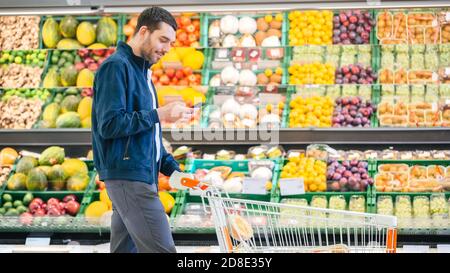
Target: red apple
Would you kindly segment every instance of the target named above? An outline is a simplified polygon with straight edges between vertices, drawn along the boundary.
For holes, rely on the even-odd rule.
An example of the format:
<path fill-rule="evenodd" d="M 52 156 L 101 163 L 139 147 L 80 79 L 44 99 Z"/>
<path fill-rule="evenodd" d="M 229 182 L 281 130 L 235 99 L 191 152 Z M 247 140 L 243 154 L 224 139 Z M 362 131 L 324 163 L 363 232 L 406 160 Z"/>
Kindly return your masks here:
<path fill-rule="evenodd" d="M 67 203 L 68 202 L 74 200 L 72 201 L 77 201 L 77 197 L 75 195 L 71 194 L 69 195 L 68 195 L 63 198 L 63 202 Z"/>
<path fill-rule="evenodd" d="M 163 75 L 159 78 L 159 82 L 163 85 L 168 85 L 170 83 L 170 79 L 167 75 Z"/>
<path fill-rule="evenodd" d="M 77 64 L 76 62 L 75 67 L 78 71 L 84 69 L 86 67 L 84 63 L 80 62 L 78 63 Z"/>
<path fill-rule="evenodd" d="M 67 201 L 66 207 L 66 211 L 69 215 L 74 216 L 78 213 L 80 206 L 81 205 L 77 202 L 73 200 L 72 200 L 68 202 Z"/>
<path fill-rule="evenodd" d="M 33 215 L 38 217 L 41 216 L 45 216 L 46 214 L 45 210 L 41 208 L 37 210 L 33 213 Z"/>
<path fill-rule="evenodd" d="M 184 78 L 184 73 L 182 69 L 178 69 L 175 74 L 175 77 L 179 79 L 180 80 Z"/>
<path fill-rule="evenodd" d="M 171 79 L 174 78 L 175 74 L 175 69 L 171 68 L 169 68 L 165 70 L 165 74 Z"/>
<path fill-rule="evenodd" d="M 51 206 L 54 205 L 58 206 L 60 202 L 58 199 L 54 198 L 50 198 L 47 202 L 47 206 Z"/>
<path fill-rule="evenodd" d="M 24 225 L 31 225 L 33 221 L 33 216 L 32 214 L 28 212 L 25 212 L 20 215 L 20 223 Z"/>
<path fill-rule="evenodd" d="M 61 214 L 61 213 L 57 207 L 50 207 L 47 212 L 47 215 L 50 216 L 60 216 Z"/>
<path fill-rule="evenodd" d="M 31 213 L 35 213 L 37 210 L 41 208 L 41 205 L 37 202 L 32 201 L 29 205 L 28 207 Z"/>
<path fill-rule="evenodd" d="M 88 65 L 88 69 L 94 72 L 98 69 L 99 65 L 96 63 L 91 63 Z"/>

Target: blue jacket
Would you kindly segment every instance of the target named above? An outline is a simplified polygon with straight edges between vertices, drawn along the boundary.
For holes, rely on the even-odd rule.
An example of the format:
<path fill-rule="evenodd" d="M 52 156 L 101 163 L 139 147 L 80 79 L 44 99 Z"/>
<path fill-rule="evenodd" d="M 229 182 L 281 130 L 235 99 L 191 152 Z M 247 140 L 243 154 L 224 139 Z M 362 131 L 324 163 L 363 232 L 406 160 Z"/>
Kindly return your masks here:
<path fill-rule="evenodd" d="M 178 165 L 172 156 L 166 152 L 162 144 L 159 162 L 157 163 L 156 153 L 155 132 L 156 128 L 155 124 L 159 122 L 157 111 L 152 108 L 152 98 L 147 81 L 147 72 L 151 64 L 140 57 L 134 55 L 130 46 L 123 42 L 119 42 L 116 52 L 104 61 L 96 74 L 94 82 L 94 92 L 92 114 L 92 137 L 94 160 L 95 165 L 101 180 L 124 180 L 139 181 L 151 184 L 157 183 L 159 170 L 165 175 L 170 176 L 174 170 L 179 170 Z"/>

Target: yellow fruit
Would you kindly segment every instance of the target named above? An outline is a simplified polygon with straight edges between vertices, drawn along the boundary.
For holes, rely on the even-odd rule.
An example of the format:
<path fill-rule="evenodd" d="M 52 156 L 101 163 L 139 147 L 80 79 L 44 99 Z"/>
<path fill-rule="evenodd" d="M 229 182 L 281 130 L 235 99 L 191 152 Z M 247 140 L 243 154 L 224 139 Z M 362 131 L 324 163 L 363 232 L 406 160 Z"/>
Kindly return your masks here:
<path fill-rule="evenodd" d="M 160 60 L 163 65 L 166 62 L 181 62 L 181 60 L 178 55 L 174 48 L 171 48 L 168 53 L 165 54 Z"/>
<path fill-rule="evenodd" d="M 275 20 L 281 22 L 283 21 L 283 14 L 281 13 L 279 13 L 275 15 Z"/>
<path fill-rule="evenodd" d="M 281 67 L 277 67 L 275 71 L 276 74 L 281 75 L 283 74 L 283 71 Z"/>
<path fill-rule="evenodd" d="M 90 223 L 98 223 L 99 218 L 106 212 L 109 210 L 107 204 L 103 202 L 99 201 L 94 201 L 87 207 L 85 212 L 85 216 Z"/>
<path fill-rule="evenodd" d="M 269 180 L 268 183 L 267 181 L 265 187 L 267 191 L 271 191 L 272 189 L 272 184 Z"/>
<path fill-rule="evenodd" d="M 194 47 L 174 47 L 175 51 L 177 54 L 179 59 L 182 60 L 183 60 L 185 56 L 196 51 Z"/>
<path fill-rule="evenodd" d="M 92 127 L 91 122 L 91 117 L 89 117 L 91 116 L 87 117 L 81 121 L 81 126 L 82 128 L 86 128 L 87 129 Z"/>
<path fill-rule="evenodd" d="M 87 45 L 86 46 L 90 45 L 95 42 L 96 38 L 96 34 L 94 26 L 91 23 L 87 22 L 83 22 L 78 25 L 76 33 L 77 40 L 83 45 Z"/>
<path fill-rule="evenodd" d="M 8 147 L 5 148 L 0 151 L 0 165 L 13 165 L 15 162 L 18 156 L 18 154 L 16 150 L 12 148 Z"/>
<path fill-rule="evenodd" d="M 92 106 L 92 98 L 88 96 L 82 99 L 79 104 L 78 107 L 77 111 L 79 115 L 82 120 L 86 118 L 91 116 Z"/>
<path fill-rule="evenodd" d="M 107 46 L 103 44 L 99 43 L 95 43 L 91 45 L 87 48 L 92 49 L 103 49 L 107 48 Z"/>
<path fill-rule="evenodd" d="M 108 209 L 108 210 L 112 210 L 112 202 L 109 197 L 106 189 L 104 189 L 100 191 L 100 195 L 99 197 L 100 201 L 105 203 L 106 205 L 107 203 Z"/>
<path fill-rule="evenodd" d="M 272 22 L 273 18 L 272 15 L 266 15 L 264 18 L 267 23 L 268 23 Z"/>
<path fill-rule="evenodd" d="M 271 69 L 267 68 L 264 72 L 267 77 L 268 77 L 272 76 L 273 72 Z"/>
<path fill-rule="evenodd" d="M 182 63 L 183 61 L 183 66 L 187 67 L 191 67 L 193 70 L 197 70 L 202 68 L 204 61 L 204 56 L 202 52 L 200 51 L 195 51 L 190 53 L 189 53 L 183 58 Z"/>
<path fill-rule="evenodd" d="M 177 90 L 171 87 L 161 87 L 163 88 L 158 88 L 157 93 L 158 102 L 160 106 L 163 106 L 165 103 L 165 97 L 168 96 L 181 96 Z"/>
<path fill-rule="evenodd" d="M 82 161 L 78 159 L 65 159 L 65 161 L 61 164 L 64 170 L 65 174 L 69 177 L 70 177 L 78 173 L 88 174 L 88 168 L 85 162 Z"/>
<path fill-rule="evenodd" d="M 189 87 L 181 90 L 179 92 L 183 99 L 186 103 L 187 104 L 192 107 L 193 106 L 200 103 L 204 103 L 206 100 L 206 98 L 204 94 L 194 89 L 194 88 Z"/>
<path fill-rule="evenodd" d="M 159 192 L 158 193 L 159 197 L 162 204 L 166 213 L 169 214 L 175 204 L 175 200 L 170 194 L 166 192 L 161 191 Z"/>
<path fill-rule="evenodd" d="M 86 68 L 84 69 L 83 69 L 78 73 L 77 80 L 77 87 L 91 87 L 93 86 L 94 78 L 94 73 L 90 70 Z"/>

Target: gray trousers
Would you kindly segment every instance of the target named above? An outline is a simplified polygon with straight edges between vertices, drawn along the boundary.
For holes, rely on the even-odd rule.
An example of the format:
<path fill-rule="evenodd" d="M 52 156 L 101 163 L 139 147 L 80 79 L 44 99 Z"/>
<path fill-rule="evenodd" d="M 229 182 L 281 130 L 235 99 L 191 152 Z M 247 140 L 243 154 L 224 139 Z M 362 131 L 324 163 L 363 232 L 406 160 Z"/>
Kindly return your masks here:
<path fill-rule="evenodd" d="M 111 232 L 110 249 L 111 253 L 132 253 L 136 252 L 143 253 L 175 253 L 176 251 L 166 214 L 158 196 L 156 183 L 151 185 L 146 183 L 134 181 L 120 180 L 109 180 L 105 181 L 107 192 L 113 204 L 113 213 L 111 223 Z"/>

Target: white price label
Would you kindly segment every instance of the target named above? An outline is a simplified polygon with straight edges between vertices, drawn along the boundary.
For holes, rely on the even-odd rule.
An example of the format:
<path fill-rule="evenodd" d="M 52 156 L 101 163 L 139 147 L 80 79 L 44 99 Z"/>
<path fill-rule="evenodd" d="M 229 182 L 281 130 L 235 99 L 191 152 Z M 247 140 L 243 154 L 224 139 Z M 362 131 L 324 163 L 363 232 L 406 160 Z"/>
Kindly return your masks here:
<path fill-rule="evenodd" d="M 271 48 L 270 53 L 273 58 L 279 58 L 281 56 L 280 49 L 272 49 Z"/>
<path fill-rule="evenodd" d="M 429 251 L 429 246 L 427 245 L 404 245 L 403 248 L 403 252 L 406 253 L 428 253 Z"/>
<path fill-rule="evenodd" d="M 265 186 L 267 181 L 265 179 L 251 178 L 244 178 L 243 183 L 243 193 L 246 194 L 254 194 L 263 195 L 267 193 Z"/>
<path fill-rule="evenodd" d="M 282 97 L 281 94 L 264 93 L 260 93 L 259 95 L 260 105 L 275 104 L 277 104 L 282 101 Z"/>
<path fill-rule="evenodd" d="M 445 70 L 445 75 L 450 75 L 450 67 L 446 67 Z"/>
<path fill-rule="evenodd" d="M 445 17 L 446 21 L 446 22 L 450 22 L 450 12 L 447 12 Z"/>
<path fill-rule="evenodd" d="M 432 81 L 434 82 L 438 81 L 439 77 L 437 73 L 435 72 L 433 72 L 432 75 Z"/>
<path fill-rule="evenodd" d="M 193 196 L 201 196 L 202 194 L 202 190 L 197 190 L 189 189 L 189 194 Z"/>
<path fill-rule="evenodd" d="M 225 49 L 221 49 L 220 51 L 219 49 L 218 56 L 218 57 L 223 59 L 228 57 L 228 51 Z"/>
<path fill-rule="evenodd" d="M 237 57 L 241 57 L 243 55 L 243 51 L 241 50 L 237 50 L 235 56 Z"/>
<path fill-rule="evenodd" d="M 238 62 L 240 63 L 235 63 L 235 68 L 239 70 L 242 68 L 242 63 Z"/>
<path fill-rule="evenodd" d="M 46 246 L 50 245 L 50 237 L 27 237 L 26 240 L 25 245 L 28 246 Z"/>
<path fill-rule="evenodd" d="M 437 27 L 438 25 L 438 20 L 436 19 L 432 21 L 432 27 Z"/>
<path fill-rule="evenodd" d="M 440 253 L 450 253 L 450 245 L 446 244 L 438 244 L 437 247 L 437 252 Z"/>
<path fill-rule="evenodd" d="M 450 105 L 450 99 L 446 99 L 445 103 L 448 105 Z"/>
<path fill-rule="evenodd" d="M 302 178 L 284 178 L 286 179 L 281 179 L 279 180 L 280 186 L 281 195 L 296 195 L 303 194 L 305 193 L 304 184 L 304 179 Z"/>

